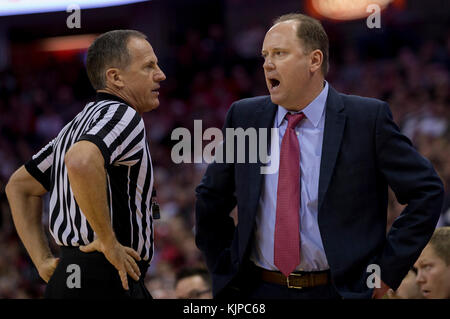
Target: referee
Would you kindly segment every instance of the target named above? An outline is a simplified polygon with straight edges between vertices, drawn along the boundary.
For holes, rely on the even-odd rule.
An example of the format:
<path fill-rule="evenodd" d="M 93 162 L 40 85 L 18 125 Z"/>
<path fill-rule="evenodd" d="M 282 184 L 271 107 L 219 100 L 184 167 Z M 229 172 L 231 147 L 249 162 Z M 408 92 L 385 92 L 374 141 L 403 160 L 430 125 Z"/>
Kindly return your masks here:
<path fill-rule="evenodd" d="M 14 173 L 7 184 L 6 191 L 16 229 L 41 277 L 48 283 L 45 292 L 45 298 L 152 298 L 144 284 L 144 277 L 153 254 L 153 228 L 151 210 L 153 182 L 152 164 L 142 114 L 158 107 L 159 83 L 166 78 L 159 66 L 157 58 L 145 35 L 135 30 L 117 30 L 104 33 L 95 40 L 88 50 L 86 67 L 91 84 L 97 92 L 96 101 L 88 104 L 54 139 Z M 42 196 L 50 191 L 49 220 L 50 234 L 61 248 L 60 258 L 52 256 L 42 225 Z"/>

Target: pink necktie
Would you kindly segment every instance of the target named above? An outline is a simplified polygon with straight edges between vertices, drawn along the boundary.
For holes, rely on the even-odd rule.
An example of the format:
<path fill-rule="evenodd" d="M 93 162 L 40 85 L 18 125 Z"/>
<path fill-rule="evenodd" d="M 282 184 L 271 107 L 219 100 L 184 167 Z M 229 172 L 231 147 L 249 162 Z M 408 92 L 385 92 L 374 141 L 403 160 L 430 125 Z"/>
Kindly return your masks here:
<path fill-rule="evenodd" d="M 287 113 L 286 118 L 288 122 L 287 128 L 282 140 L 280 154 L 279 173 L 277 195 L 274 253 L 274 262 L 276 266 L 285 276 L 289 276 L 294 269 L 300 264 L 300 235 L 299 231 L 300 195 L 300 150 L 298 141 L 295 130 L 296 125 L 306 116 L 302 113 L 296 114 L 291 114 Z"/>

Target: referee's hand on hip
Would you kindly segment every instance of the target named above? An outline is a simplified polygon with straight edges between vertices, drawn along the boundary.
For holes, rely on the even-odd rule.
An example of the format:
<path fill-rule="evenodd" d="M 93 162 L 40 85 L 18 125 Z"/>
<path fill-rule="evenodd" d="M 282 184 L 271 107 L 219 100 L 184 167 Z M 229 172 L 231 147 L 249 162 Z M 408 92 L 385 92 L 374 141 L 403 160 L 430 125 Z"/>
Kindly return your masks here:
<path fill-rule="evenodd" d="M 123 246 L 116 240 L 112 243 L 108 245 L 103 244 L 98 238 L 91 243 L 85 246 L 80 246 L 80 250 L 87 253 L 97 251 L 102 252 L 110 263 L 117 269 L 124 289 L 129 290 L 127 274 L 132 278 L 137 281 L 138 281 L 141 274 L 138 266 L 135 260 L 141 261 L 141 259 L 138 253 L 132 248 Z"/>

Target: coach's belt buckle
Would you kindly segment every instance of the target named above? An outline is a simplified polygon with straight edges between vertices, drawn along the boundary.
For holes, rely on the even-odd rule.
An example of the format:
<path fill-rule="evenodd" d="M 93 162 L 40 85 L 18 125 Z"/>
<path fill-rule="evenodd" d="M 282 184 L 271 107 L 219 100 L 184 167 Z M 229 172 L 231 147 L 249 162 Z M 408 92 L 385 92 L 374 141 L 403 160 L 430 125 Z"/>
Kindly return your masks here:
<path fill-rule="evenodd" d="M 303 275 L 301 274 L 296 274 L 294 273 L 290 275 L 291 276 L 286 277 L 287 281 L 287 287 L 290 288 L 301 289 L 304 287 L 300 286 L 292 285 L 290 283 L 289 277 L 292 276 L 296 277 L 300 277 Z"/>

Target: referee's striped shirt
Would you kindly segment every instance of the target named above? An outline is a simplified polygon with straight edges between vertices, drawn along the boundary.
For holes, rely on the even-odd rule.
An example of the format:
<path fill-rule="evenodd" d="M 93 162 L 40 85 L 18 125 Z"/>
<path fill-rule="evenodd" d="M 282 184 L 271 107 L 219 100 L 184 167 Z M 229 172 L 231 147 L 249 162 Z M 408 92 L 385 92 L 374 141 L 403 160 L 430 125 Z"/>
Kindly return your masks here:
<path fill-rule="evenodd" d="M 82 140 L 87 140 L 98 146 L 104 158 L 107 177 L 107 188 L 110 216 L 115 234 L 121 244 L 135 249 L 140 255 L 143 260 L 150 261 L 153 254 L 153 222 L 151 212 L 151 197 L 153 185 L 153 175 L 151 159 L 143 120 L 141 116 L 123 100 L 113 95 L 98 92 L 96 101 L 87 104 L 85 108 L 70 122 L 62 129 L 58 136 L 37 153 L 25 166 L 28 172 L 34 177 L 50 192 L 49 221 L 50 232 L 58 245 L 65 246 L 76 246 L 90 244 L 96 236 L 80 208 L 76 202 L 69 182 L 64 160 L 65 155 L 69 148 L 75 143 Z M 86 176 L 86 182 L 89 182 L 89 176 Z"/>

